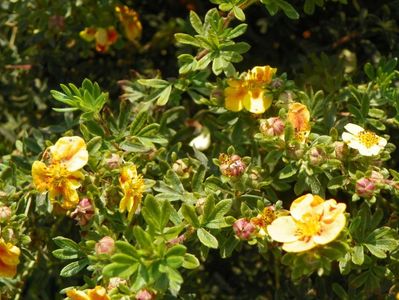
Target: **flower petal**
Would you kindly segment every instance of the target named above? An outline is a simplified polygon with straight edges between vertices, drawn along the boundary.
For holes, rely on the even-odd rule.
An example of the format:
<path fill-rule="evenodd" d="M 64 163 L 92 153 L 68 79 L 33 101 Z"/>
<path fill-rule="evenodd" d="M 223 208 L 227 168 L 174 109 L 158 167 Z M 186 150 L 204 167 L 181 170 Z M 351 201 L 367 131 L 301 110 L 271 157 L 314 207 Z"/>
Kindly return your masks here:
<path fill-rule="evenodd" d="M 44 192 L 48 190 L 48 185 L 47 183 L 49 178 L 48 169 L 48 168 L 43 162 L 39 161 L 35 161 L 32 166 L 32 174 L 33 182 L 36 188 L 39 192 Z"/>
<path fill-rule="evenodd" d="M 282 249 L 286 251 L 287 252 L 301 252 L 309 250 L 313 248 L 318 245 L 311 239 L 310 239 L 307 241 L 298 240 L 290 243 L 284 243 Z"/>
<path fill-rule="evenodd" d="M 292 202 L 290 209 L 291 216 L 296 220 L 301 220 L 302 216 L 308 213 L 320 213 L 322 208 L 317 208 L 318 206 L 324 202 L 324 200 L 319 196 L 310 194 L 306 194 L 298 198 Z"/>
<path fill-rule="evenodd" d="M 358 125 L 351 123 L 349 123 L 344 126 L 344 127 L 347 131 L 354 135 L 358 135 L 360 132 L 364 131 L 364 128 L 363 128 Z"/>
<path fill-rule="evenodd" d="M 68 170 L 72 172 L 77 170 L 83 167 L 87 163 L 88 159 L 88 153 L 86 149 L 86 145 L 84 140 L 80 137 L 76 136 L 69 137 L 65 137 L 61 138 L 57 141 L 55 145 L 49 147 L 50 153 L 51 151 L 53 162 L 61 162 L 65 165 Z"/>
<path fill-rule="evenodd" d="M 322 224 L 321 232 L 313 237 L 314 242 L 318 244 L 326 244 L 332 241 L 337 237 L 344 227 L 346 223 L 346 218 L 344 214 L 339 214 L 336 218 L 334 222 L 328 224 L 322 223 L 324 222 L 320 223 Z"/>
<path fill-rule="evenodd" d="M 356 141 L 358 141 L 357 137 L 352 134 L 347 132 L 343 132 L 342 135 L 342 140 L 346 143 L 350 143 Z"/>
<path fill-rule="evenodd" d="M 295 223 L 294 219 L 290 216 L 283 216 L 276 219 L 268 226 L 267 227 L 267 231 L 271 238 L 276 241 L 281 242 L 292 242 L 297 240 L 298 236 L 296 235 L 297 229 L 296 223 Z"/>

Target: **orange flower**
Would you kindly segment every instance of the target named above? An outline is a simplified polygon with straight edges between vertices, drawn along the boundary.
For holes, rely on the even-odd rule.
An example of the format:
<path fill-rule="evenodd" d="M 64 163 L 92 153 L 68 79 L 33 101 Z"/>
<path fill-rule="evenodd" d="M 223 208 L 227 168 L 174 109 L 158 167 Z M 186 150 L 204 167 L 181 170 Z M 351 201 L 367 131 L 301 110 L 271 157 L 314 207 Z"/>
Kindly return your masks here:
<path fill-rule="evenodd" d="M 119 209 L 120 212 L 128 211 L 128 218 L 131 219 L 133 215 L 136 211 L 140 204 L 142 199 L 142 194 L 144 190 L 144 180 L 141 175 L 138 175 L 137 170 L 135 165 L 130 165 L 122 168 L 119 180 L 121 187 L 123 191 L 124 195 L 120 202 Z"/>
<path fill-rule="evenodd" d="M 79 171 L 88 161 L 88 155 L 85 142 L 82 138 L 75 136 L 73 137 L 64 137 L 59 139 L 54 146 L 49 147 L 50 159 L 49 165 L 47 165 L 41 161 L 35 161 L 32 166 L 32 176 L 34 185 L 39 192 L 49 192 L 49 198 L 51 202 L 56 202 L 58 197 L 62 197 L 63 200 L 60 205 L 65 209 L 70 209 L 75 207 L 79 201 L 79 197 L 76 190 L 81 186 L 80 182 L 84 177 L 83 173 Z"/>
<path fill-rule="evenodd" d="M 16 246 L 10 243 L 6 243 L 1 237 L 0 242 L 0 277 L 14 277 L 16 274 L 17 270 L 17 266 L 19 263 L 20 249 Z"/>
<path fill-rule="evenodd" d="M 225 101 L 225 108 L 232 111 L 239 111 L 244 108 L 252 113 L 259 114 L 263 113 L 271 106 L 272 98 L 267 92 L 266 86 L 271 83 L 273 75 L 275 74 L 277 69 L 267 66 L 261 67 L 257 66 L 250 70 L 243 79 L 231 79 L 227 81 L 228 87 L 224 89 Z"/>
<path fill-rule="evenodd" d="M 105 288 L 100 286 L 96 286 L 94 289 L 90 289 L 87 293 L 73 289 L 67 291 L 67 296 L 72 300 L 110 300 L 110 297 L 108 296 Z"/>
<path fill-rule="evenodd" d="M 87 27 L 89 28 L 85 28 L 82 32 L 81 30 L 80 34 L 79 34 L 81 38 L 88 42 L 90 42 L 94 40 L 95 38 L 96 30 L 97 32 L 96 28 L 91 27 Z"/>
<path fill-rule="evenodd" d="M 95 35 L 96 45 L 96 50 L 99 52 L 105 52 L 109 49 L 109 45 L 110 46 L 116 42 L 118 37 L 118 34 L 114 27 L 109 27 L 108 29 L 100 28 L 98 28 Z"/>
<path fill-rule="evenodd" d="M 306 106 L 300 103 L 296 102 L 289 106 L 288 114 L 287 119 L 292 125 L 294 129 L 295 133 L 295 138 L 300 142 L 305 142 L 307 137 L 310 132 L 310 115 L 309 111 Z"/>
<path fill-rule="evenodd" d="M 132 42 L 134 42 L 140 39 L 142 32 L 142 25 L 139 19 L 138 13 L 133 9 L 130 8 L 126 6 L 119 5 L 115 7 L 115 10 L 120 21 L 123 25 L 127 39 L 131 41 Z"/>

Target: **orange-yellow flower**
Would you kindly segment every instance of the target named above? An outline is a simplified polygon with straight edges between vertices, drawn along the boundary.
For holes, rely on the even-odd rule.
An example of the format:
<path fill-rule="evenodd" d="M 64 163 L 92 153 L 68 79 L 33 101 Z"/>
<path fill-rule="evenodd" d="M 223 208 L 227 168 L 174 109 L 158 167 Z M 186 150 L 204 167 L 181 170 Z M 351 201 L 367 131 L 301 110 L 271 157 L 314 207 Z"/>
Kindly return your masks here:
<path fill-rule="evenodd" d="M 49 198 L 51 202 L 57 201 L 59 196 L 62 198 L 61 207 L 68 209 L 74 208 L 78 204 L 79 200 L 77 189 L 81 186 L 80 182 L 84 177 L 83 173 L 79 171 L 88 161 L 88 155 L 85 142 L 82 138 L 75 136 L 73 137 L 64 137 L 59 139 L 54 146 L 49 147 L 50 159 L 48 165 L 41 161 L 35 161 L 32 166 L 32 172 L 33 182 L 36 188 L 40 192 L 49 192 Z"/>
<path fill-rule="evenodd" d="M 120 21 L 123 25 L 127 39 L 133 42 L 134 42 L 140 39 L 142 32 L 142 25 L 139 19 L 138 13 L 133 9 L 130 8 L 126 6 L 119 5 L 115 7 L 115 10 Z"/>
<path fill-rule="evenodd" d="M 305 142 L 308 135 L 309 135 L 311 127 L 310 126 L 310 114 L 308 108 L 304 105 L 300 103 L 297 102 L 290 104 L 288 112 L 287 117 L 288 122 L 290 122 L 294 129 L 295 134 L 295 138 L 300 142 Z"/>
<path fill-rule="evenodd" d="M 124 195 L 120 202 L 119 209 L 121 213 L 128 211 L 128 218 L 131 219 L 133 215 L 136 211 L 140 204 L 142 199 L 142 194 L 144 190 L 144 180 L 142 176 L 137 173 L 136 165 L 129 165 L 122 168 L 121 173 L 119 179 L 120 184 Z"/>
<path fill-rule="evenodd" d="M 345 226 L 346 220 L 344 213 L 346 208 L 346 204 L 338 203 L 332 199 L 326 201 L 320 197 L 311 194 L 307 194 L 298 198 L 291 204 L 290 211 L 291 216 L 281 216 L 274 220 L 267 228 L 268 233 L 273 240 L 283 243 L 282 249 L 288 252 L 301 252 L 309 250 L 319 245 L 324 245 L 329 243 L 336 238 Z"/>
<path fill-rule="evenodd" d="M 267 90 L 267 86 L 271 83 L 273 75 L 275 74 L 277 69 L 269 66 L 260 67 L 258 66 L 250 70 L 243 79 L 232 79 L 228 80 L 228 87 L 224 89 L 225 101 L 225 108 L 232 111 L 239 111 L 244 108 L 254 114 L 263 114 L 271 105 L 272 101 L 272 97 Z"/>
<path fill-rule="evenodd" d="M 20 249 L 16 246 L 10 243 L 6 243 L 1 237 L 0 242 L 0 277 L 14 277 L 16 274 L 17 270 L 17 266 L 19 263 Z"/>
<path fill-rule="evenodd" d="M 118 34 L 114 27 L 110 27 L 106 29 L 104 28 L 95 28 L 91 27 L 87 28 L 80 32 L 80 37 L 86 41 L 89 42 L 95 40 L 96 44 L 96 50 L 99 52 L 106 52 L 110 46 L 116 42 L 118 38 Z"/>
<path fill-rule="evenodd" d="M 90 27 L 88 27 L 86 28 L 79 33 L 80 37 L 86 41 L 89 42 L 93 41 L 95 38 L 96 30 L 97 32 L 96 28 Z"/>
<path fill-rule="evenodd" d="M 100 286 L 96 286 L 94 289 L 90 289 L 87 293 L 73 289 L 67 291 L 67 296 L 72 300 L 110 300 L 110 297 L 108 296 L 105 288 Z"/>

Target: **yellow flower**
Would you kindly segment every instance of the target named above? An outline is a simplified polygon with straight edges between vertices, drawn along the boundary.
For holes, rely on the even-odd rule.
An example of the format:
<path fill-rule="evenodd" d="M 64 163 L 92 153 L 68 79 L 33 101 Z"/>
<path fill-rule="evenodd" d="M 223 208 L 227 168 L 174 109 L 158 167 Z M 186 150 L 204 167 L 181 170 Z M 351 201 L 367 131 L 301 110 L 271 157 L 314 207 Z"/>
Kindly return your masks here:
<path fill-rule="evenodd" d="M 20 249 L 16 246 L 10 243 L 6 243 L 1 237 L 0 242 L 0 277 L 14 277 L 16 274 L 17 270 L 17 266 L 19 263 Z"/>
<path fill-rule="evenodd" d="M 98 28 L 95 34 L 96 46 L 96 50 L 99 52 L 106 52 L 110 46 L 116 42 L 118 38 L 118 34 L 114 27 L 109 27 L 108 29 L 100 28 Z"/>
<path fill-rule="evenodd" d="M 271 106 L 272 98 L 270 94 L 268 94 L 266 87 L 271 81 L 273 76 L 276 72 L 277 68 L 272 68 L 268 66 L 261 67 L 257 66 L 250 70 L 243 79 L 231 79 L 227 81 L 228 87 L 224 89 L 225 101 L 225 108 L 232 111 L 239 111 L 244 108 L 254 114 L 262 114 Z"/>
<path fill-rule="evenodd" d="M 258 234 L 261 238 L 262 237 L 266 236 L 266 232 L 265 230 L 276 218 L 275 208 L 272 206 L 268 206 L 263 209 L 262 213 L 259 214 L 255 217 L 251 218 L 250 222 L 258 228 Z"/>
<path fill-rule="evenodd" d="M 95 39 L 95 35 L 97 30 L 96 29 L 92 27 L 87 27 L 89 28 L 85 28 L 82 32 L 81 30 L 80 34 L 79 34 L 81 38 L 88 42 L 90 42 L 94 40 Z"/>
<path fill-rule="evenodd" d="M 33 182 L 36 188 L 40 192 L 49 192 L 49 198 L 51 202 L 56 202 L 58 197 L 64 198 L 60 205 L 65 209 L 70 209 L 75 207 L 79 201 L 79 197 L 76 190 L 81 186 L 80 182 L 84 177 L 83 173 L 79 171 L 88 161 L 88 155 L 85 142 L 82 138 L 75 136 L 73 137 L 64 137 L 59 139 L 54 146 L 49 147 L 50 159 L 49 165 L 47 165 L 41 161 L 35 161 L 32 166 L 32 172 Z"/>
<path fill-rule="evenodd" d="M 343 141 L 348 144 L 349 147 L 358 150 L 361 155 L 368 156 L 373 156 L 378 154 L 387 144 L 387 140 L 381 137 L 370 131 L 368 131 L 355 124 L 349 123 L 344 127 L 348 132 L 343 132 L 342 137 Z"/>
<path fill-rule="evenodd" d="M 296 102 L 290 105 L 288 110 L 287 119 L 292 125 L 294 129 L 295 134 L 295 138 L 300 142 L 305 142 L 307 137 L 310 132 L 310 115 L 309 111 L 306 106 L 300 103 Z"/>
<path fill-rule="evenodd" d="M 123 191 L 124 195 L 120 202 L 119 209 L 121 213 L 128 211 L 128 218 L 130 219 L 136 211 L 139 206 L 141 202 L 142 196 L 144 189 L 144 180 L 142 175 L 138 175 L 137 170 L 135 165 L 129 165 L 122 168 L 121 173 L 119 179 L 120 184 Z"/>
<path fill-rule="evenodd" d="M 120 21 L 123 25 L 124 26 L 125 34 L 128 40 L 134 42 L 139 39 L 140 39 L 142 31 L 142 25 L 139 19 L 138 14 L 136 11 L 126 6 L 119 5 L 115 7 L 115 10 Z"/>
<path fill-rule="evenodd" d="M 100 286 L 96 286 L 94 289 L 90 289 L 87 293 L 73 289 L 67 291 L 67 296 L 72 300 L 110 300 L 110 297 L 108 296 L 105 288 Z"/>
<path fill-rule="evenodd" d="M 291 216 L 282 216 L 273 221 L 267 228 L 268 233 L 273 240 L 283 243 L 282 249 L 288 252 L 300 252 L 309 250 L 319 245 L 324 245 L 334 240 L 339 234 L 345 226 L 346 220 L 344 213 L 346 208 L 346 204 L 338 203 L 332 199 L 326 201 L 320 197 L 308 194 L 298 198 L 291 204 L 290 211 Z"/>

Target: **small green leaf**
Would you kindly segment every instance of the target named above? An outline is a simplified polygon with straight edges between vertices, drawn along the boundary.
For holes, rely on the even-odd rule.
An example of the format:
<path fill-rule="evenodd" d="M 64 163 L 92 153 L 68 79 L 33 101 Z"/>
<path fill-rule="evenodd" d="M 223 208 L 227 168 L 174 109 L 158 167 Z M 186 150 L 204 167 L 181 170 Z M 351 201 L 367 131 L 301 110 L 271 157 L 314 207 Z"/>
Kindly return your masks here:
<path fill-rule="evenodd" d="M 182 265 L 184 268 L 189 269 L 195 269 L 199 267 L 200 265 L 200 263 L 198 259 L 193 254 L 187 253 L 184 256 L 184 261 Z"/>
<path fill-rule="evenodd" d="M 353 248 L 352 261 L 354 264 L 358 265 L 362 265 L 364 261 L 364 250 L 362 245 L 358 245 Z"/>
<path fill-rule="evenodd" d="M 197 231 L 197 235 L 201 243 L 207 247 L 217 249 L 218 247 L 218 242 L 216 238 L 210 233 L 204 229 L 203 228 L 199 228 Z"/>
<path fill-rule="evenodd" d="M 297 173 L 297 169 L 292 166 L 294 165 L 286 165 L 279 173 L 278 178 L 280 179 L 284 179 L 289 178 L 296 174 Z"/>
<path fill-rule="evenodd" d="M 184 203 L 181 208 L 181 211 L 183 215 L 187 222 L 195 228 L 198 228 L 200 225 L 199 221 L 194 208 L 192 205 L 186 204 Z"/>
<path fill-rule="evenodd" d="M 77 251 L 79 250 L 79 246 L 77 243 L 70 239 L 63 237 L 60 236 L 53 238 L 53 240 L 57 246 L 64 249 L 68 249 Z"/>
<path fill-rule="evenodd" d="M 299 19 L 299 14 L 291 4 L 283 0 L 273 0 L 284 12 L 288 18 L 289 17 L 291 19 Z"/>
<path fill-rule="evenodd" d="M 241 21 L 245 21 L 245 15 L 243 11 L 240 7 L 236 6 L 233 7 L 233 12 L 236 18 Z"/>
<path fill-rule="evenodd" d="M 190 22 L 195 31 L 199 34 L 202 34 L 203 32 L 203 27 L 202 22 L 198 15 L 196 14 L 194 10 L 191 10 L 190 13 L 190 17 L 189 15 Z"/>
<path fill-rule="evenodd" d="M 163 106 L 168 102 L 172 89 L 172 87 L 173 86 L 169 85 L 161 92 L 158 99 L 156 103 L 156 105 Z"/>
<path fill-rule="evenodd" d="M 61 270 L 60 275 L 60 276 L 65 277 L 70 277 L 77 274 L 78 273 L 89 264 L 89 260 L 86 258 L 83 259 L 78 261 L 76 261 L 71 263 L 67 265 Z"/>
<path fill-rule="evenodd" d="M 79 252 L 76 252 L 78 251 L 71 249 L 68 248 L 64 249 L 58 249 L 53 251 L 52 253 L 54 257 L 64 260 L 75 259 L 79 258 Z"/>
<path fill-rule="evenodd" d="M 103 276 L 104 275 L 108 277 L 119 277 L 128 279 L 132 274 L 136 272 L 140 264 L 136 263 L 132 264 L 126 264 L 112 263 L 107 265 L 102 269 Z"/>

